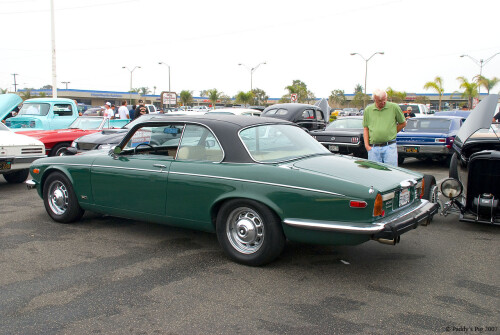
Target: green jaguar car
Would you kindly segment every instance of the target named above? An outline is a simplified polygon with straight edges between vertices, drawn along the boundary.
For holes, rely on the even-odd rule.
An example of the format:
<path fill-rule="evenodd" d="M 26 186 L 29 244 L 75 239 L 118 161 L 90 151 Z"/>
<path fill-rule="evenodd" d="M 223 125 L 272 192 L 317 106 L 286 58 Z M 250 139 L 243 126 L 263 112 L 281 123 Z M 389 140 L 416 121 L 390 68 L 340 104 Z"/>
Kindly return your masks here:
<path fill-rule="evenodd" d="M 167 114 L 156 116 L 135 125 L 117 146 L 110 150 L 96 150 L 77 155 L 38 159 L 29 167 L 32 178 L 28 183 L 28 188 L 36 188 L 50 217 L 57 222 L 68 223 L 78 221 L 86 210 L 129 219 L 141 220 L 216 233 L 221 246 L 231 259 L 244 264 L 257 266 L 270 262 L 280 255 L 287 240 L 315 244 L 340 245 L 355 245 L 371 240 L 389 244 L 397 244 L 402 234 L 422 224 L 428 224 L 439 207 L 435 201 L 437 192 L 434 177 L 353 157 L 332 154 L 303 129 L 287 121 L 272 118 L 229 115 L 170 116 Z"/>

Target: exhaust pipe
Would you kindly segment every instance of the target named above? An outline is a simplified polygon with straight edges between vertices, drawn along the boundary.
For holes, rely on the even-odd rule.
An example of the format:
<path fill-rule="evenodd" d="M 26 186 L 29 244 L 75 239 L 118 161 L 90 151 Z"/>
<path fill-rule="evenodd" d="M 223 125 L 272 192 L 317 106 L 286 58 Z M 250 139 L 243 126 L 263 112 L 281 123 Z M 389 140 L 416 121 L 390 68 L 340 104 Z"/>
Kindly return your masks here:
<path fill-rule="evenodd" d="M 391 245 L 395 245 L 400 242 L 400 236 L 395 237 L 397 238 L 391 239 L 379 238 L 373 239 L 376 241 L 383 244 Z"/>

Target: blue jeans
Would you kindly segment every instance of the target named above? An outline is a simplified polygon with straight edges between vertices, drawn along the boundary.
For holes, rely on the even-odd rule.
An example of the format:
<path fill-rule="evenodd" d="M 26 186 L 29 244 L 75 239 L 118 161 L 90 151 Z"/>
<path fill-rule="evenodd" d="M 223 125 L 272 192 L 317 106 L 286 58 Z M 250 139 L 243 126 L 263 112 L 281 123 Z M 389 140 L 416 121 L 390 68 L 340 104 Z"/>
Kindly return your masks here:
<path fill-rule="evenodd" d="M 386 146 L 372 146 L 372 149 L 368 153 L 368 159 L 372 161 L 384 163 L 398 167 L 397 143 L 394 143 Z"/>

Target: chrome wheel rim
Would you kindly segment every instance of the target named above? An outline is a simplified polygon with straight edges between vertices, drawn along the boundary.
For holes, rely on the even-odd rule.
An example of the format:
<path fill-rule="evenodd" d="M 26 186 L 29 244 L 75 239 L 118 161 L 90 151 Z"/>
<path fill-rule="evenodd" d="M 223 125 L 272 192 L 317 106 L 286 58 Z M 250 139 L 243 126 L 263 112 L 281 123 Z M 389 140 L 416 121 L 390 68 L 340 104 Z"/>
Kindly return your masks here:
<path fill-rule="evenodd" d="M 50 208 L 53 213 L 57 215 L 62 215 L 67 211 L 69 202 L 69 198 L 68 191 L 66 187 L 62 182 L 58 181 L 54 181 L 49 187 L 48 196 L 49 197 L 48 202 Z"/>
<path fill-rule="evenodd" d="M 226 233 L 229 241 L 233 247 L 239 252 L 245 254 L 251 254 L 257 252 L 262 246 L 264 239 L 264 224 L 258 213 L 251 209 L 246 207 L 241 207 L 232 211 L 228 217 L 226 225 Z"/>

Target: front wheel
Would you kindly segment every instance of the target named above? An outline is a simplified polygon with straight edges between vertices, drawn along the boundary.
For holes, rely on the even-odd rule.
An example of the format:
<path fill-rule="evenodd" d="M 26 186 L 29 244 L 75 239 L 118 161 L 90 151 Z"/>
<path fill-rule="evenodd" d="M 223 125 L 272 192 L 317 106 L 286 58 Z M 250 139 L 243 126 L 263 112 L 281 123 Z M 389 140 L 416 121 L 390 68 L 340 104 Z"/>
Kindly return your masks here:
<path fill-rule="evenodd" d="M 83 216 L 84 211 L 80 206 L 77 200 L 77 198 L 72 185 L 68 178 L 63 173 L 55 172 L 49 175 L 46 180 L 43 187 L 43 199 L 46 210 L 50 217 L 55 221 L 62 223 L 70 223 L 78 220 Z"/>
<path fill-rule="evenodd" d="M 11 184 L 16 184 L 24 182 L 27 178 L 29 174 L 29 169 L 23 169 L 21 170 L 15 171 L 3 174 L 4 177 L 7 182 Z"/>
<path fill-rule="evenodd" d="M 274 212 L 264 205 L 252 200 L 235 199 L 226 202 L 221 208 L 217 216 L 216 227 L 217 236 L 220 244 L 228 256 L 235 261 L 246 265 L 255 266 L 263 265 L 272 261 L 279 256 L 283 249 L 285 244 L 285 237 L 281 226 L 281 222 L 279 218 Z"/>

